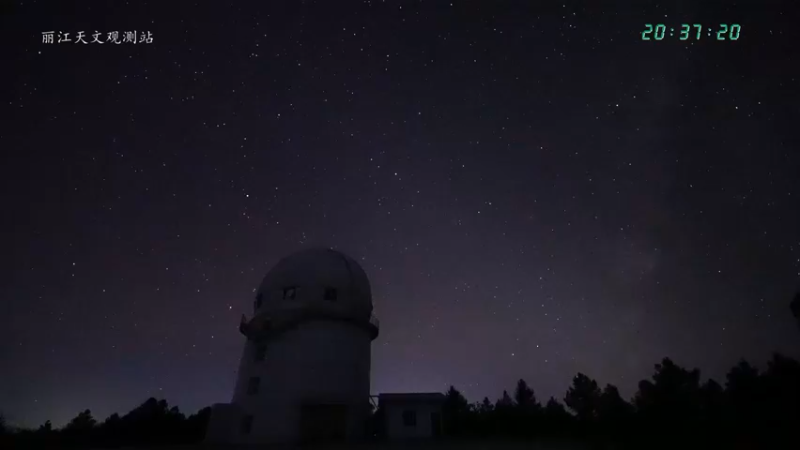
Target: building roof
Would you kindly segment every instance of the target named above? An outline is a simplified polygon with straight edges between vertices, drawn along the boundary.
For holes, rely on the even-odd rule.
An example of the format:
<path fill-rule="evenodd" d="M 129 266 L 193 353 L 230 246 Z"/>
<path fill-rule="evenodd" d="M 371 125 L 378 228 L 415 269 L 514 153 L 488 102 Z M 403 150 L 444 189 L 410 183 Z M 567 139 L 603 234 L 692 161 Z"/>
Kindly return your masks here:
<path fill-rule="evenodd" d="M 281 292 L 288 287 L 294 287 L 300 290 L 316 292 L 331 288 L 337 291 L 340 304 L 345 304 L 360 311 L 364 311 L 368 314 L 372 312 L 372 303 L 370 283 L 364 270 L 354 259 L 338 251 L 328 248 L 314 247 L 297 252 L 281 259 L 265 276 L 256 294 L 262 297 L 267 308 L 272 304 L 277 305 L 282 299 Z"/>

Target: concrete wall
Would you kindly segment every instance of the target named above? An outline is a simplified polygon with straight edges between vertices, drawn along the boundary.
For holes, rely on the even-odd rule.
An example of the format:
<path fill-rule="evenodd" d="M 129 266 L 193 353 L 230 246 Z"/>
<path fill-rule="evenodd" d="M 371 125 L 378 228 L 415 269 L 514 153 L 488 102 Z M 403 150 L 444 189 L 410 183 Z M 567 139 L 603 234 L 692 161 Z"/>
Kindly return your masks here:
<path fill-rule="evenodd" d="M 413 403 L 405 404 L 402 402 L 393 403 L 386 403 L 385 410 L 385 423 L 387 438 L 392 439 L 427 438 L 432 436 L 433 432 L 431 426 L 431 417 L 432 413 L 437 412 L 441 413 L 441 406 L 430 403 Z M 404 426 L 403 417 L 403 412 L 409 410 L 416 411 L 417 421 L 415 427 Z"/>
<path fill-rule="evenodd" d="M 251 443 L 295 440 L 299 433 L 300 408 L 303 403 L 328 403 L 345 404 L 349 406 L 348 435 L 355 438 L 363 435 L 368 412 L 370 385 L 370 336 L 364 329 L 343 322 L 319 320 L 310 320 L 266 342 L 267 348 L 264 361 L 255 361 L 256 344 L 250 341 L 246 342 L 232 401 L 242 410 L 241 417 L 250 414 L 254 416 L 252 431 L 249 435 L 242 435 L 237 425 L 233 443 Z M 250 377 L 260 377 L 259 392 L 253 396 L 247 393 Z"/>
<path fill-rule="evenodd" d="M 235 405 L 229 404 L 214 404 L 211 408 L 211 412 L 205 438 L 206 443 L 226 443 L 230 441 L 232 435 L 239 429 L 241 422 L 241 411 Z"/>

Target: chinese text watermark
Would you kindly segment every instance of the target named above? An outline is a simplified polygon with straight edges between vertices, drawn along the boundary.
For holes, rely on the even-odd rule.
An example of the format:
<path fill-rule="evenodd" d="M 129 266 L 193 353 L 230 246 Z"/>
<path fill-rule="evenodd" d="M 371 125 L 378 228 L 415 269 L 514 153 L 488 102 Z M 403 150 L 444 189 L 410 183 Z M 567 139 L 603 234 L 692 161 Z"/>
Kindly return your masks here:
<path fill-rule="evenodd" d="M 127 43 L 131 44 L 144 43 L 149 44 L 153 42 L 153 37 L 151 31 L 140 31 L 137 36 L 137 31 L 125 31 L 121 32 L 117 31 L 103 32 L 96 31 L 87 35 L 84 31 L 79 31 L 75 33 L 58 31 L 47 31 L 42 33 L 42 43 L 47 44 L 63 43 L 86 44 L 122 44 Z"/>

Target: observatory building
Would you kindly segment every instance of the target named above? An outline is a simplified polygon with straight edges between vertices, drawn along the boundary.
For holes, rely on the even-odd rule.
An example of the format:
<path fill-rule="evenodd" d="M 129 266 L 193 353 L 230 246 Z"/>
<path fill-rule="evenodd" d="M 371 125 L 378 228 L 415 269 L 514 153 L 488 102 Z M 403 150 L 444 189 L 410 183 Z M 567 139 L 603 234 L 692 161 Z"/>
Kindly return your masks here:
<path fill-rule="evenodd" d="M 266 275 L 257 291 L 253 304 L 253 316 L 249 320 L 243 315 L 239 328 L 246 339 L 231 403 L 213 405 L 206 439 L 210 442 L 240 444 L 294 442 L 307 438 L 324 440 L 357 439 L 364 437 L 370 410 L 370 385 L 371 341 L 378 336 L 378 321 L 372 314 L 372 301 L 369 281 L 364 271 L 355 260 L 337 251 L 321 248 L 302 250 L 280 260 Z"/>

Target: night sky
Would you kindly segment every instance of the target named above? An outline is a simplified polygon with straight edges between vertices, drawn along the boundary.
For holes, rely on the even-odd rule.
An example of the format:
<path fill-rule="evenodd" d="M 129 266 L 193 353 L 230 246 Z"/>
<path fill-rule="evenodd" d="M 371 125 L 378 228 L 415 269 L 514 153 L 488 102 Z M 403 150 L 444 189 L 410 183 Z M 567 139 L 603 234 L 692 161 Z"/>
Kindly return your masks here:
<path fill-rule="evenodd" d="M 4 2 L 0 8 L 0 204 L 0 409 L 15 423 L 36 426 L 49 419 L 59 426 L 87 407 L 101 420 L 114 411 L 124 413 L 153 395 L 189 411 L 230 399 L 244 338 L 237 330 L 241 313 L 251 315 L 254 291 L 269 268 L 285 255 L 310 246 L 331 246 L 358 259 L 370 277 L 381 334 L 373 344 L 372 392 L 441 391 L 453 383 L 471 400 L 495 399 L 524 377 L 542 399 L 561 397 L 577 371 L 618 386 L 627 398 L 665 355 L 718 380 L 742 356 L 762 365 L 774 350 L 800 357 L 800 336 L 787 306 L 800 281 L 800 34 L 797 9 L 788 2 L 655 2 L 425 1 L 102 2 L 98 1 Z M 739 40 L 718 41 L 704 32 L 723 24 L 741 24 Z M 667 25 L 664 40 L 641 40 L 647 22 Z M 682 24 L 703 24 L 702 38 L 682 41 L 677 36 Z M 108 32 L 136 30 L 138 43 L 108 41 Z M 55 31 L 54 44 L 42 43 L 45 31 Z M 71 42 L 58 43 L 60 30 Z"/>

